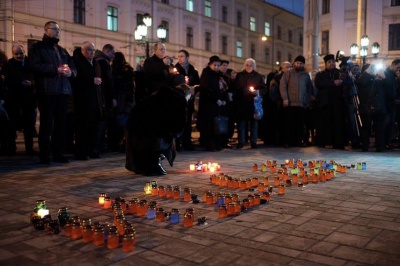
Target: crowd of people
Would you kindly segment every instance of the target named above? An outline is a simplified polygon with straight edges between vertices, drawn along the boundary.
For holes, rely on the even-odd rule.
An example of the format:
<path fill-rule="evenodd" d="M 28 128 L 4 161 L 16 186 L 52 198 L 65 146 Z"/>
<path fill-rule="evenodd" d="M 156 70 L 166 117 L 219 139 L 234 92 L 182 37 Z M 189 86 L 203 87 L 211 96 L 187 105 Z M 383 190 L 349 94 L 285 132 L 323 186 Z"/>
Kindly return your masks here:
<path fill-rule="evenodd" d="M 207 152 L 233 148 L 242 149 L 246 144 L 255 150 L 261 140 L 266 146 L 299 147 L 314 145 L 325 148 L 343 149 L 348 145 L 368 152 L 373 138 L 376 151 L 384 151 L 397 145 L 400 114 L 400 59 L 393 60 L 387 68 L 380 67 L 377 60 L 361 67 L 343 56 L 338 69 L 336 65 L 338 60 L 331 54 L 324 56 L 325 68 L 321 71 L 306 72 L 305 58 L 299 54 L 293 62 L 284 61 L 278 70 L 265 76 L 256 71 L 256 60 L 252 58 L 245 59 L 241 70 L 229 69 L 229 62 L 216 55 L 212 56 L 200 75 L 190 61 L 189 52 L 183 49 L 176 54 L 177 62 L 173 65 L 173 56 L 167 56 L 166 45 L 159 43 L 154 44 L 154 54 L 133 68 L 127 61 L 123 53 L 117 52 L 112 44 L 107 44 L 99 51 L 91 41 L 86 41 L 70 55 L 66 49 L 58 45 L 61 30 L 55 20 L 45 23 L 43 39 L 33 45 L 28 58 L 23 45 L 17 44 L 12 45 L 12 57 L 8 60 L 4 52 L 0 53 L 1 82 L 0 87 L 0 155 L 14 155 L 16 151 L 16 133 L 23 130 L 26 155 L 38 155 L 40 164 L 67 163 L 70 159 L 64 154 L 73 153 L 75 160 L 86 160 L 99 158 L 106 151 L 127 152 L 127 168 L 138 173 L 151 174 L 166 174 L 161 162 L 166 157 L 172 166 L 176 150 L 196 150 L 192 137 L 193 121 L 200 134 L 199 143 Z M 216 120 L 220 117 L 225 117 L 226 131 L 216 131 Z M 257 116 L 255 101 L 262 97 L 263 117 Z M 39 151 L 33 149 L 33 138 L 38 135 Z M 39 114 L 40 124 L 38 133 L 34 127 Z M 235 130 L 238 137 L 234 141 Z"/>

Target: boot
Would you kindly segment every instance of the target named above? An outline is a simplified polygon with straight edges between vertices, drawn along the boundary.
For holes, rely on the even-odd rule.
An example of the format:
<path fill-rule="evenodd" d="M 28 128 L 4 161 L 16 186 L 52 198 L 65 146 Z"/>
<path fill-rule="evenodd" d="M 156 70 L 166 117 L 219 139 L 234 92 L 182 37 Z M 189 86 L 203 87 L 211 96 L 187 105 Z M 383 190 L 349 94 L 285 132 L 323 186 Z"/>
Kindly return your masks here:
<path fill-rule="evenodd" d="M 150 161 L 149 164 L 148 170 L 146 174 L 146 175 L 151 176 L 166 175 L 167 173 L 165 169 L 163 168 L 162 161 L 165 157 L 163 154 L 159 154 L 161 155 L 157 155 L 156 159 L 152 159 L 151 163 Z"/>

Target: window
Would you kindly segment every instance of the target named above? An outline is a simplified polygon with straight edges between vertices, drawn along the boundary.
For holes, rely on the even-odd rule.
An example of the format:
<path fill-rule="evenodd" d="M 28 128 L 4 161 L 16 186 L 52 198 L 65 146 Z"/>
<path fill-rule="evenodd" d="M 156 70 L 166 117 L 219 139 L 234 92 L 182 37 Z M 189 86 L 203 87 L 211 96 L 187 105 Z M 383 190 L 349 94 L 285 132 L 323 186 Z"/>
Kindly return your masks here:
<path fill-rule="evenodd" d="M 256 50 L 255 45 L 253 42 L 251 45 L 250 53 L 250 57 L 254 59 L 255 57 L 256 59 Z"/>
<path fill-rule="evenodd" d="M 222 21 L 226 23 L 228 22 L 228 8 L 226 6 L 222 6 Z"/>
<path fill-rule="evenodd" d="M 210 32 L 206 32 L 205 35 L 205 50 L 207 51 L 211 51 L 211 34 Z"/>
<path fill-rule="evenodd" d="M 277 39 L 282 40 L 282 30 L 281 26 L 278 26 L 277 29 Z"/>
<path fill-rule="evenodd" d="M 282 63 L 282 55 L 281 51 L 277 51 L 277 60 L 278 64 Z"/>
<path fill-rule="evenodd" d="M 222 47 L 221 48 L 222 54 L 227 55 L 228 53 L 228 40 L 227 36 L 222 36 L 222 40 L 221 43 Z"/>
<path fill-rule="evenodd" d="M 118 10 L 116 7 L 108 6 L 107 13 L 107 29 L 111 31 L 117 31 L 118 29 Z"/>
<path fill-rule="evenodd" d="M 269 22 L 265 22 L 264 25 L 264 33 L 266 36 L 270 36 L 270 23 Z"/>
<path fill-rule="evenodd" d="M 161 2 L 165 4 L 169 4 L 169 0 L 162 0 Z"/>
<path fill-rule="evenodd" d="M 302 48 L 303 44 L 303 35 L 301 32 L 299 35 L 299 46 L 301 46 Z"/>
<path fill-rule="evenodd" d="M 326 14 L 330 13 L 330 0 L 322 0 L 322 14 Z"/>
<path fill-rule="evenodd" d="M 252 31 L 256 31 L 256 21 L 255 17 L 251 16 L 250 19 L 250 30 Z"/>
<path fill-rule="evenodd" d="M 187 27 L 186 32 L 186 46 L 189 47 L 193 47 L 193 28 L 189 27 Z"/>
<path fill-rule="evenodd" d="M 212 6 L 211 1 L 205 1 L 205 16 L 210 17 L 212 16 L 212 8 L 211 8 Z"/>
<path fill-rule="evenodd" d="M 323 31 L 322 34 L 321 52 L 324 56 L 325 55 L 329 54 L 329 31 Z"/>
<path fill-rule="evenodd" d="M 237 42 L 236 40 L 236 56 L 239 57 L 243 57 L 243 52 L 242 41 L 238 40 Z"/>
<path fill-rule="evenodd" d="M 238 27 L 242 27 L 242 12 L 241 11 L 237 11 L 237 25 Z"/>
<path fill-rule="evenodd" d="M 85 0 L 74 0 L 74 23 L 85 25 Z"/>
<path fill-rule="evenodd" d="M 195 0 L 186 0 L 186 10 L 192 12 L 194 11 L 194 3 L 193 1 Z"/>
<path fill-rule="evenodd" d="M 167 21 L 162 20 L 161 23 L 161 24 L 166 30 L 166 36 L 165 41 L 168 42 L 169 42 L 169 22 Z"/>
<path fill-rule="evenodd" d="M 289 43 L 293 43 L 293 34 L 291 30 L 288 30 L 288 41 Z"/>
<path fill-rule="evenodd" d="M 143 14 L 139 14 L 139 12 L 136 17 L 137 17 L 136 25 L 138 25 L 142 23 L 143 23 L 143 16 L 144 18 Z"/>
<path fill-rule="evenodd" d="M 265 48 L 265 61 L 267 64 L 270 60 L 270 50 L 267 46 L 267 48 Z"/>
<path fill-rule="evenodd" d="M 391 6 L 400 6 L 400 0 L 391 0 Z"/>
<path fill-rule="evenodd" d="M 400 50 L 400 24 L 389 24 L 389 50 Z"/>
<path fill-rule="evenodd" d="M 292 62 L 292 54 L 290 53 L 288 53 L 288 61 L 291 62 Z"/>

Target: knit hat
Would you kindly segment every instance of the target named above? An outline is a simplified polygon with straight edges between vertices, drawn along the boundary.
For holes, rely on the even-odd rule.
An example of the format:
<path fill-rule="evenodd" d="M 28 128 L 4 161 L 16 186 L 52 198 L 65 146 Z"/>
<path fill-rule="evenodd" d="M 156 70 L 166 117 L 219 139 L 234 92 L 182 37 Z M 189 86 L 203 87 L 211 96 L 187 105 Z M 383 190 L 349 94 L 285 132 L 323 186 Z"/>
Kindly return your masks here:
<path fill-rule="evenodd" d="M 212 55 L 214 56 L 211 56 L 209 60 L 208 65 L 212 64 L 214 62 L 221 62 L 220 58 L 216 55 Z"/>
<path fill-rule="evenodd" d="M 298 61 L 303 63 L 304 65 L 305 63 L 305 58 L 302 56 L 300 55 L 296 57 L 294 61 L 294 62 Z"/>
<path fill-rule="evenodd" d="M 333 54 L 329 54 L 327 55 L 323 58 L 325 63 L 330 60 L 334 60 L 334 55 Z"/>

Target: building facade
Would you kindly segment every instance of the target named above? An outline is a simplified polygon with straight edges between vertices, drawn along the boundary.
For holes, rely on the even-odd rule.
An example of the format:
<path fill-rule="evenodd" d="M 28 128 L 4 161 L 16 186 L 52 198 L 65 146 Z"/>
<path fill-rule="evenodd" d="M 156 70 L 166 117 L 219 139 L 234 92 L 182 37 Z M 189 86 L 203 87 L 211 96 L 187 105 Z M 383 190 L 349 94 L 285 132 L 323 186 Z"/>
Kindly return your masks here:
<path fill-rule="evenodd" d="M 260 0 L 216 0 L 210 1 L 186 0 L 3 0 L 0 3 L 0 18 L 2 22 L 0 28 L 0 49 L 4 50 L 10 56 L 12 43 L 20 43 L 28 50 L 32 43 L 42 38 L 44 24 L 50 20 L 57 21 L 61 29 L 60 45 L 66 48 L 70 53 L 85 41 L 92 41 L 98 50 L 108 43 L 113 44 L 117 50 L 123 52 L 130 63 L 134 65 L 146 55 L 146 40 L 150 47 L 157 41 L 157 27 L 161 25 L 168 30 L 165 42 L 167 49 L 167 55 L 175 57 L 179 49 L 187 49 L 191 55 L 191 63 L 200 70 L 207 65 L 209 57 L 215 54 L 231 62 L 230 68 L 241 70 L 245 59 L 251 57 L 257 61 L 257 70 L 264 75 L 277 68 L 277 64 L 283 61 L 292 61 L 295 57 L 303 52 L 303 18 Z M 148 35 L 144 41 L 135 41 L 135 28 L 142 22 L 143 16 L 146 12 L 152 16 L 152 26 L 148 28 Z"/>
<path fill-rule="evenodd" d="M 323 65 L 322 57 L 327 54 L 336 54 L 338 50 L 344 51 L 346 56 L 350 56 L 350 48 L 354 43 L 361 47 L 360 38 L 366 34 L 369 38 L 368 52 L 365 61 L 368 63 L 375 59 L 372 53 L 372 43 L 377 42 L 380 46 L 380 50 L 377 58 L 383 60 L 386 65 L 390 64 L 393 59 L 400 57 L 400 0 L 356 0 L 352 1 L 342 0 L 305 0 L 304 3 L 305 8 L 304 13 L 304 53 L 310 68 L 313 55 L 313 36 L 317 35 L 319 62 L 321 68 Z M 315 31 L 315 19 L 319 20 L 317 34 Z M 359 54 L 352 61 L 362 62 Z"/>

